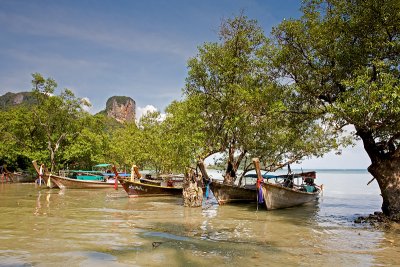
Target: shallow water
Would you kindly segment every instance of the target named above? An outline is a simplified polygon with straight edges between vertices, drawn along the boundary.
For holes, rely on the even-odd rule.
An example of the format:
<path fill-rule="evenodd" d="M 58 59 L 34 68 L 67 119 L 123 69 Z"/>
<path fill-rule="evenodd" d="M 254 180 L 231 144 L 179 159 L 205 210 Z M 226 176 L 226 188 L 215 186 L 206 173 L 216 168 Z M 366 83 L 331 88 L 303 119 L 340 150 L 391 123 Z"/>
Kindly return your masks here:
<path fill-rule="evenodd" d="M 298 207 L 273 211 L 257 210 L 256 204 L 218 206 L 212 198 L 201 208 L 186 208 L 182 206 L 182 199 L 177 197 L 164 197 L 129 199 L 121 188 L 117 192 L 111 189 L 99 190 L 64 190 L 40 188 L 32 184 L 0 184 L 0 266 L 204 266 L 208 265 L 221 266 L 377 266 L 400 265 L 400 240 L 398 230 L 386 231 L 373 229 L 367 225 L 357 225 L 352 222 L 357 216 L 366 215 L 380 209 L 381 200 L 376 182 L 366 186 L 371 177 L 366 171 L 351 172 L 319 171 L 317 181 L 324 184 L 324 191 L 319 201 Z"/>

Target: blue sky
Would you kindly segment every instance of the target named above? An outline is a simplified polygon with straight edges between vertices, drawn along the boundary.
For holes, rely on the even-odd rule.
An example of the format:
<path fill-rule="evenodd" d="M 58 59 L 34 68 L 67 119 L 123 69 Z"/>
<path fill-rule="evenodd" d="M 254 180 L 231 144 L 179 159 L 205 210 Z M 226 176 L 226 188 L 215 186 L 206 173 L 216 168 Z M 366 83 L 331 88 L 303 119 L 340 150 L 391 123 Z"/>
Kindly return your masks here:
<path fill-rule="evenodd" d="M 257 19 L 267 33 L 285 17 L 298 16 L 299 1 L 270 1 L 228 0 L 194 1 L 159 0 L 133 1 L 124 0 L 102 1 L 81 0 L 77 1 L 48 1 L 0 0 L 0 90 L 0 94 L 7 92 L 30 91 L 31 73 L 38 72 L 57 81 L 61 90 L 66 87 L 73 90 L 77 97 L 88 97 L 93 105 L 92 112 L 97 112 L 104 108 L 107 98 L 114 95 L 124 95 L 132 97 L 140 108 L 150 104 L 162 111 L 172 100 L 180 98 L 187 71 L 186 64 L 188 59 L 196 55 L 197 47 L 205 42 L 216 41 L 218 28 L 222 19 L 232 17 L 243 9 L 248 17 Z"/>
<path fill-rule="evenodd" d="M 198 46 L 206 42 L 217 41 L 218 29 L 222 19 L 233 17 L 243 10 L 249 18 L 256 19 L 267 35 L 284 18 L 297 17 L 301 14 L 299 10 L 301 1 L 291 0 L 204 0 L 200 1 L 184 0 L 111 0 L 107 1 L 93 0 L 34 0 L 0 0 L 0 95 L 10 92 L 31 91 L 31 74 L 37 72 L 56 80 L 60 89 L 67 88 L 71 89 L 77 97 L 87 97 L 92 104 L 90 112 L 95 113 L 103 109 L 108 98 L 115 95 L 131 96 L 136 102 L 138 113 L 146 109 L 156 108 L 161 111 L 173 100 L 181 98 L 187 72 L 187 60 L 196 55 Z M 363 150 L 358 146 L 354 149 L 346 150 L 342 158 L 331 154 L 322 159 L 308 161 L 315 169 L 315 163 L 323 167 L 366 168 L 370 163 Z M 347 160 L 342 160 L 348 151 Z M 353 165 L 348 165 L 350 157 Z"/>

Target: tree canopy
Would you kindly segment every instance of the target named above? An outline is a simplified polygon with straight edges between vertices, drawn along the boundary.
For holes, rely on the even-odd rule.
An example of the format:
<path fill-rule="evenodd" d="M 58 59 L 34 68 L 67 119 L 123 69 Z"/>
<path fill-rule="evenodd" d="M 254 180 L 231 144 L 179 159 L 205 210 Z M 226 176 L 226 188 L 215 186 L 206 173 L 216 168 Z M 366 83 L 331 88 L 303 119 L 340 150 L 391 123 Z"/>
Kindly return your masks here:
<path fill-rule="evenodd" d="M 187 101 L 195 101 L 197 107 L 201 108 L 197 115 L 202 122 L 201 132 L 206 135 L 203 152 L 205 156 L 215 153 L 226 153 L 227 163 L 225 182 L 231 183 L 241 162 L 245 160 L 245 171 L 252 167 L 251 161 L 245 159 L 250 156 L 256 156 L 263 160 L 270 170 L 274 170 L 312 155 L 319 155 L 336 146 L 335 138 L 327 138 L 332 137 L 330 127 L 324 128 L 320 127 L 314 116 L 308 111 L 308 115 L 300 116 L 299 107 L 292 86 L 283 84 L 279 79 L 272 63 L 274 47 L 266 37 L 256 21 L 250 20 L 242 14 L 234 18 L 223 21 L 220 28 L 219 37 L 220 43 L 206 43 L 198 49 L 198 53 L 196 57 L 190 59 L 188 63 L 189 70 L 184 91 Z"/>
<path fill-rule="evenodd" d="M 48 152 L 50 153 L 51 170 L 53 170 L 56 164 L 56 159 L 57 153 L 62 145 L 68 140 L 73 142 L 80 132 L 82 128 L 82 119 L 87 115 L 83 110 L 83 105 L 89 105 L 82 100 L 75 97 L 72 91 L 64 89 L 59 96 L 53 94 L 58 84 L 51 78 L 45 79 L 40 73 L 34 73 L 32 82 L 33 88 L 33 92 L 38 104 L 34 106 L 33 111 L 35 123 L 39 126 L 38 129 L 46 138 Z"/>
<path fill-rule="evenodd" d="M 400 1 L 396 0 L 375 1 L 371 0 L 354 0 L 350 1 L 332 0 L 311 0 L 305 2 L 302 8 L 303 14 L 302 18 L 284 21 L 274 29 L 273 33 L 277 46 L 275 64 L 281 75 L 293 82 L 299 99 L 307 105 L 317 107 L 320 111 L 320 117 L 323 122 L 334 125 L 339 129 L 347 125 L 353 125 L 355 129 L 355 136 L 361 139 L 372 163 L 369 170 L 379 183 L 383 198 L 383 211 L 388 214 L 398 214 L 400 210 L 400 202 L 398 198 L 400 191 L 400 85 Z"/>

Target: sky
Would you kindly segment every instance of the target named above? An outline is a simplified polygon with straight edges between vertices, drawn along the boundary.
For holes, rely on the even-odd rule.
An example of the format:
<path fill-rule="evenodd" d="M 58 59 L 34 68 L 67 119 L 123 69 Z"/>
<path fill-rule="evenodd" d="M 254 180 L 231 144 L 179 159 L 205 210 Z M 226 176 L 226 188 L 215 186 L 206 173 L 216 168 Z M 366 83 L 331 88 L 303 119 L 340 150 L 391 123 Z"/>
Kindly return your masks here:
<path fill-rule="evenodd" d="M 51 77 L 58 83 L 58 92 L 65 88 L 72 90 L 77 97 L 88 99 L 92 105 L 90 112 L 94 114 L 104 109 L 108 98 L 112 96 L 129 96 L 136 101 L 136 112 L 138 116 L 147 110 L 158 110 L 162 112 L 172 101 L 181 99 L 187 73 L 187 60 L 197 55 L 198 47 L 207 42 L 218 42 L 218 29 L 223 19 L 231 18 L 243 11 L 248 18 L 255 19 L 268 36 L 273 27 L 284 19 L 300 17 L 300 0 L 165 0 L 34 0 L 0 0 L 0 95 L 11 92 L 31 91 L 32 73 L 38 72 L 46 78 Z M 322 168 L 367 168 L 370 161 L 359 144 L 354 148 L 346 149 L 340 157 L 331 152 L 323 158 L 308 160 L 303 163 L 303 167 Z"/>

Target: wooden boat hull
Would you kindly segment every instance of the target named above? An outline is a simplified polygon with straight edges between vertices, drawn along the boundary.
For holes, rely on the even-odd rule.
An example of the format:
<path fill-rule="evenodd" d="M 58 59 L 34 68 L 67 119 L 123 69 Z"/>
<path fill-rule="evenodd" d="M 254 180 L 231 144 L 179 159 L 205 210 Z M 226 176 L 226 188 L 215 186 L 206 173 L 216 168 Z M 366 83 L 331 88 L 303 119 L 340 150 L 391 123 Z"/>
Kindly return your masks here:
<path fill-rule="evenodd" d="M 265 207 L 269 210 L 285 208 L 301 205 L 305 203 L 317 200 L 319 196 L 320 190 L 319 188 L 316 188 L 317 191 L 311 193 L 297 190 L 270 183 L 262 183 L 262 189 L 264 200 Z"/>
<path fill-rule="evenodd" d="M 119 180 L 122 186 L 127 193 L 130 198 L 141 197 L 164 196 L 182 196 L 183 189 L 180 187 L 163 186 L 147 183 L 123 180 Z"/>
<path fill-rule="evenodd" d="M 222 205 L 227 203 L 242 202 L 253 202 L 257 201 L 256 187 L 254 186 L 239 187 L 235 185 L 228 185 L 218 182 L 214 181 L 210 184 L 210 188 L 219 204 Z"/>
<path fill-rule="evenodd" d="M 114 181 L 110 182 L 106 182 L 93 180 L 83 180 L 73 179 L 65 177 L 53 175 L 48 176 L 51 180 L 53 182 L 61 189 L 99 189 L 110 188 L 114 188 L 115 184 L 115 182 Z"/>
<path fill-rule="evenodd" d="M 319 196 L 320 191 L 317 187 L 317 191 L 311 193 L 297 190 L 269 183 L 262 183 L 262 189 L 264 200 L 264 204 L 267 210 L 286 208 L 301 205 L 305 203 L 317 200 Z M 214 181 L 210 184 L 210 188 L 219 204 L 222 205 L 228 203 L 248 203 L 257 201 L 257 190 L 255 186 L 244 187 L 240 187 L 233 185 L 227 185 Z"/>

